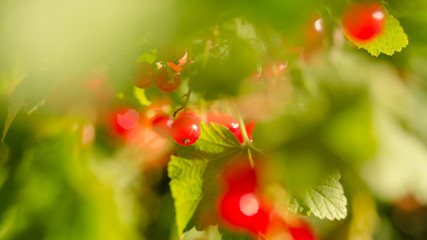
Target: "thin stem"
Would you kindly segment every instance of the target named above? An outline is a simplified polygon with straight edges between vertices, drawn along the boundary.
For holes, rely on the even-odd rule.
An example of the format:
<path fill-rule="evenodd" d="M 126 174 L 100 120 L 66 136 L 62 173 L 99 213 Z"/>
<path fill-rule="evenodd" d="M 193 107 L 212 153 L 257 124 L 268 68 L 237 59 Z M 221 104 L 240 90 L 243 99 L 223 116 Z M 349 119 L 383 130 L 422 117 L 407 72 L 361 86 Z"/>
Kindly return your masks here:
<path fill-rule="evenodd" d="M 176 114 L 184 108 L 182 106 L 180 107 L 174 111 L 172 115 L 174 117 L 172 118 L 176 118 Z"/>
<path fill-rule="evenodd" d="M 251 144 L 251 141 L 249 139 L 245 126 L 245 124 L 242 117 L 241 116 L 234 101 L 232 101 L 236 116 L 237 116 L 241 131 L 244 140 L 244 144 L 249 145 Z"/>
<path fill-rule="evenodd" d="M 251 147 L 249 146 L 247 146 L 247 150 L 250 163 L 252 169 L 253 168 L 255 167 L 255 164 L 252 156 Z"/>
<path fill-rule="evenodd" d="M 175 118 L 177 113 L 182 110 L 184 109 L 184 112 L 186 116 L 187 114 L 187 108 L 188 104 L 191 94 L 192 91 L 190 85 L 187 92 L 187 93 L 182 96 L 182 97 L 186 97 L 184 104 L 180 107 L 174 111 L 173 116 Z"/>
<path fill-rule="evenodd" d="M 240 128 L 244 141 L 243 145 L 246 146 L 247 151 L 251 167 L 254 168 L 255 166 L 254 160 L 253 159 L 251 150 L 252 146 L 252 144 L 248 137 L 247 133 L 243 119 L 240 114 L 234 101 L 232 101 L 236 116 L 237 116 L 240 127 Z"/>
<path fill-rule="evenodd" d="M 186 99 L 183 106 L 184 108 L 185 115 L 187 115 L 187 107 L 191 94 L 192 90 L 190 85 L 187 92 L 185 95 L 186 95 Z"/>

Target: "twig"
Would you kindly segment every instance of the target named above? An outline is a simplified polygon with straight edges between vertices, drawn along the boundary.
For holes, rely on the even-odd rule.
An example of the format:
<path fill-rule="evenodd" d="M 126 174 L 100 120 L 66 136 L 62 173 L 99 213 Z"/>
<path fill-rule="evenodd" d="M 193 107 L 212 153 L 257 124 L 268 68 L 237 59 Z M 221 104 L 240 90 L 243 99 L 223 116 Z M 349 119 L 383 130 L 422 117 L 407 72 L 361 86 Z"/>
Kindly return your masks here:
<path fill-rule="evenodd" d="M 189 100 L 191 96 L 191 92 L 192 92 L 190 85 L 189 88 L 186 94 L 185 94 L 179 99 L 183 99 L 181 98 L 186 97 L 184 104 L 180 107 L 174 111 L 173 116 L 173 118 L 175 118 L 177 113 L 182 110 L 184 109 L 185 115 L 187 115 L 187 107 Z"/>

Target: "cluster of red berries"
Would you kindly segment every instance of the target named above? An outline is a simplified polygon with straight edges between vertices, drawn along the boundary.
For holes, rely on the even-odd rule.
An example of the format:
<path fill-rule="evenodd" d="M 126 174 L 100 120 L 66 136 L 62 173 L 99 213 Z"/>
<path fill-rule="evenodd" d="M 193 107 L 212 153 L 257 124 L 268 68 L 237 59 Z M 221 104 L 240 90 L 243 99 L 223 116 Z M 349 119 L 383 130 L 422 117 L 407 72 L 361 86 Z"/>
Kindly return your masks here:
<path fill-rule="evenodd" d="M 161 106 L 151 106 L 145 111 L 145 115 L 141 117 L 144 122 L 144 127 L 149 127 L 160 136 L 165 138 L 172 137 L 176 143 L 186 146 L 195 143 L 198 139 L 201 132 L 200 125 L 201 117 L 195 112 L 190 110 L 186 111 L 182 110 L 175 119 Z M 140 115 L 135 109 L 126 109 L 116 113 L 114 117 L 114 125 L 116 132 L 122 135 L 127 135 L 139 126 L 140 119 Z M 215 123 L 227 127 L 235 136 L 242 145 L 245 142 L 241 131 L 239 122 L 234 118 L 228 115 L 212 111 L 205 113 L 206 124 Z M 245 126 L 249 141 L 252 141 L 252 133 L 256 123 L 255 121 L 250 121 Z"/>
<path fill-rule="evenodd" d="M 111 117 L 113 124 L 114 128 L 114 132 L 118 134 L 126 139 L 133 138 L 131 139 L 138 138 L 137 134 L 141 134 L 141 130 L 149 130 L 155 133 L 155 135 L 160 137 L 165 138 L 170 136 L 170 126 L 172 122 L 172 118 L 168 112 L 170 111 L 171 107 L 171 101 L 167 96 L 162 98 L 153 100 L 152 104 L 148 107 L 141 111 L 131 108 L 127 107 L 117 111 L 113 113 Z"/>
<path fill-rule="evenodd" d="M 173 122 L 171 126 L 171 136 L 178 144 L 183 145 L 190 145 L 196 142 L 200 135 L 200 117 L 194 112 L 188 110 L 186 114 L 183 110 Z M 207 124 L 214 123 L 227 127 L 236 137 L 242 145 L 245 141 L 241 132 L 240 125 L 237 120 L 230 116 L 225 114 L 221 114 L 216 112 L 211 111 L 205 114 Z M 245 126 L 249 141 L 252 141 L 252 133 L 255 126 L 256 122 L 252 121 L 253 122 L 248 122 Z"/>
<path fill-rule="evenodd" d="M 183 68 L 187 61 L 187 53 L 185 53 L 184 56 L 179 59 L 177 65 L 173 62 L 168 62 L 166 67 L 160 63 L 156 63 L 156 68 L 154 65 L 147 62 L 138 62 L 135 67 L 134 71 L 135 73 L 132 81 L 135 86 L 139 88 L 145 89 L 150 87 L 154 83 L 158 89 L 166 93 L 171 93 L 176 91 L 180 87 L 181 79 L 181 72 Z"/>
<path fill-rule="evenodd" d="M 223 171 L 223 178 L 225 187 L 223 193 L 219 195 L 216 206 L 218 215 L 222 225 L 233 231 L 242 232 L 247 232 L 256 237 L 263 236 L 269 239 L 283 239 L 306 240 L 313 240 L 317 239 L 314 233 L 308 224 L 299 218 L 293 218 L 287 221 L 282 217 L 272 208 L 272 204 L 265 200 L 261 194 L 258 184 L 256 170 L 250 166 L 248 158 L 233 163 Z M 286 236 L 286 238 L 281 237 Z"/>

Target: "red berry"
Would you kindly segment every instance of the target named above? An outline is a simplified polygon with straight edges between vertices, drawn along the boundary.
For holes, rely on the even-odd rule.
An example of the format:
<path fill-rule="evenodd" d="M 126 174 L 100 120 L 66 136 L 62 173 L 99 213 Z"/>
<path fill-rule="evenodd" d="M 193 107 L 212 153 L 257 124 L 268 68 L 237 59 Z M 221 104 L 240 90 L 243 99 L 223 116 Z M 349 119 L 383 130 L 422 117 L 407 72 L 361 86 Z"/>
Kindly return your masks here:
<path fill-rule="evenodd" d="M 316 240 L 319 239 L 308 223 L 304 221 L 304 219 L 295 216 L 287 215 L 286 219 L 277 211 L 273 210 L 270 215 L 270 219 L 266 235 L 266 239 L 277 239 L 300 240 Z"/>
<path fill-rule="evenodd" d="M 135 67 L 135 74 L 132 80 L 135 86 L 139 88 L 143 88 L 144 89 L 149 87 L 153 84 L 155 76 L 155 69 L 152 65 L 147 62 L 139 62 Z"/>
<path fill-rule="evenodd" d="M 304 44 L 305 52 L 310 55 L 312 53 L 320 49 L 323 45 L 323 41 L 325 33 L 325 26 L 324 21 L 322 17 L 316 14 L 310 20 L 305 29 Z"/>
<path fill-rule="evenodd" d="M 241 133 L 240 126 L 237 120 L 230 116 L 224 114 L 220 114 L 213 112 L 208 112 L 206 116 L 206 120 L 207 124 L 214 123 L 216 123 L 222 125 L 226 127 L 238 138 L 239 142 L 243 143 L 243 137 L 242 139 Z"/>
<path fill-rule="evenodd" d="M 166 93 L 171 93 L 177 90 L 178 89 L 180 85 L 181 79 L 180 75 L 172 73 L 173 74 L 170 78 L 169 73 L 165 67 L 164 66 L 158 73 L 155 79 L 155 84 L 158 88 L 160 90 Z"/>
<path fill-rule="evenodd" d="M 288 226 L 289 231 L 291 234 L 294 240 L 316 240 L 317 238 L 310 226 L 304 221 L 301 219 L 300 219 L 290 223 Z"/>
<path fill-rule="evenodd" d="M 187 116 L 194 118 L 196 120 L 200 122 L 201 118 L 200 117 L 196 112 L 189 110 L 187 110 Z M 179 117 L 183 117 L 186 116 L 185 113 L 185 111 L 181 111 L 178 115 L 178 119 Z"/>
<path fill-rule="evenodd" d="M 224 170 L 222 177 L 226 186 L 225 193 L 218 198 L 217 207 L 219 218 L 223 221 L 224 225 L 229 227 L 234 230 L 243 230 L 248 231 L 256 235 L 259 233 L 265 233 L 268 225 L 271 210 L 262 200 L 256 191 L 257 185 L 257 178 L 255 169 L 252 168 L 247 157 L 234 162 Z"/>
<path fill-rule="evenodd" d="M 188 116 L 178 118 L 172 123 L 170 131 L 172 137 L 178 144 L 183 145 L 190 145 L 196 142 L 200 135 L 200 126 L 198 121 L 193 118 Z"/>
<path fill-rule="evenodd" d="M 251 142 L 253 141 L 252 134 L 256 124 L 256 121 L 250 121 L 252 122 L 248 122 L 245 126 L 248 137 L 248 138 Z"/>
<path fill-rule="evenodd" d="M 227 191 L 224 195 L 220 197 L 217 205 L 219 216 L 225 225 L 234 230 L 245 230 L 249 231 L 255 235 L 266 232 L 269 220 L 270 211 L 265 206 L 258 195 L 254 192 L 236 191 Z"/>
<path fill-rule="evenodd" d="M 252 137 L 252 133 L 256 123 L 256 121 L 252 121 L 254 122 L 250 122 L 245 125 L 245 128 L 248 136 L 248 140 L 251 142 L 253 141 Z M 234 134 L 242 145 L 244 142 L 243 134 L 242 133 L 239 128 L 239 131 L 234 132 Z"/>
<path fill-rule="evenodd" d="M 137 127 L 139 123 L 139 114 L 136 110 L 132 109 L 127 109 L 116 114 L 115 117 L 114 121 L 115 127 L 118 133 L 123 134 L 130 130 L 131 130 Z"/>
<path fill-rule="evenodd" d="M 163 137 L 169 137 L 170 135 L 170 128 L 173 121 L 170 115 L 164 114 L 161 114 L 154 116 L 152 120 L 152 126 L 153 130 Z"/>
<path fill-rule="evenodd" d="M 375 2 L 356 2 L 348 6 L 344 13 L 342 18 L 343 22 L 344 30 L 347 36 L 355 40 L 362 41 L 366 41 L 370 40 L 375 37 L 382 32 L 384 25 L 385 17 L 385 13 L 382 7 L 379 3 Z"/>
<path fill-rule="evenodd" d="M 254 191 L 257 185 L 257 181 L 256 172 L 254 168 L 250 164 L 249 159 L 245 158 L 234 162 L 223 171 L 223 178 L 224 182 L 227 186 L 228 191 L 241 191 L 250 192 Z"/>

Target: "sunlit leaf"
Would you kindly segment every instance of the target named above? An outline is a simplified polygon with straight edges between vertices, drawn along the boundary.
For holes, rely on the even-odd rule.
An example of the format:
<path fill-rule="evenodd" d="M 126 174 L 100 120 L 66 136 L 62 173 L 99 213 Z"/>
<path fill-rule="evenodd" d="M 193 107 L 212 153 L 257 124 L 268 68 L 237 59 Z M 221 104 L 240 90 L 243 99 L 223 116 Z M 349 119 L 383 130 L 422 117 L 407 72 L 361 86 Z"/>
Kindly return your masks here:
<path fill-rule="evenodd" d="M 392 55 L 396 52 L 399 52 L 408 45 L 408 38 L 400 24 L 398 20 L 392 16 L 388 15 L 385 23 L 385 27 L 383 32 L 378 36 L 371 41 L 364 43 L 365 42 L 360 42 L 351 38 L 351 37 L 347 36 L 353 44 L 355 44 L 358 48 L 362 48 L 369 52 L 372 56 L 377 56 L 381 53 L 388 55 Z"/>
<path fill-rule="evenodd" d="M 141 105 L 146 106 L 150 105 L 151 103 L 152 102 L 148 100 L 144 89 L 141 89 L 134 86 L 133 91 L 135 97 L 139 102 Z"/>
<path fill-rule="evenodd" d="M 319 184 L 308 188 L 300 192 L 293 195 L 292 196 L 289 202 L 291 204 L 290 209 L 301 213 L 307 214 L 312 213 L 316 216 L 322 219 L 325 218 L 332 220 L 337 220 L 344 219 L 347 215 L 347 200 L 344 194 L 343 188 L 339 181 L 340 177 L 339 171 L 332 173 L 320 180 Z"/>

